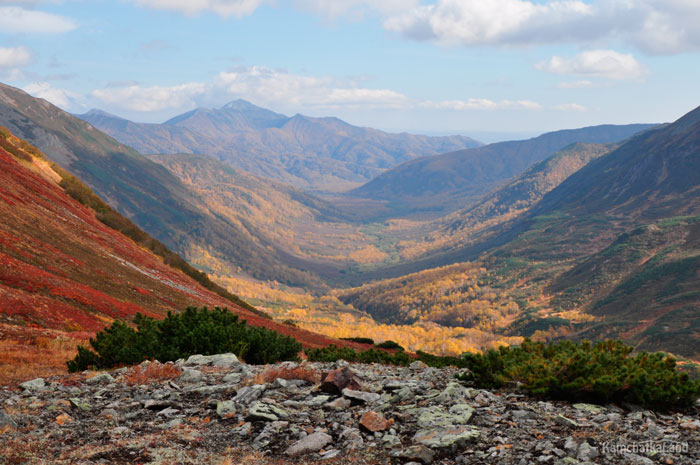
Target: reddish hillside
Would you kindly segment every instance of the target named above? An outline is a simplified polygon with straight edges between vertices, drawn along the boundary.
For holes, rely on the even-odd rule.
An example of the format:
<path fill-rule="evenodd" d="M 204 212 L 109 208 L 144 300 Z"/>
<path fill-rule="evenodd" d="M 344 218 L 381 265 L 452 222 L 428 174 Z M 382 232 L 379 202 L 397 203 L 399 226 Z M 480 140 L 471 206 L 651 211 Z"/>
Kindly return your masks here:
<path fill-rule="evenodd" d="M 178 311 L 190 306 L 226 306 L 253 325 L 267 327 L 296 338 L 306 346 L 316 347 L 338 342 L 312 333 L 274 322 L 239 306 L 210 291 L 180 271 L 165 264 L 164 260 L 98 220 L 93 211 L 65 193 L 59 183 L 62 178 L 60 171 L 31 146 L 0 130 L 0 268 L 0 340 L 16 337 L 21 327 L 26 334 L 36 334 L 29 328 L 58 330 L 70 337 L 85 338 L 116 319 L 130 319 L 138 312 L 157 317 L 164 316 L 169 310 Z"/>

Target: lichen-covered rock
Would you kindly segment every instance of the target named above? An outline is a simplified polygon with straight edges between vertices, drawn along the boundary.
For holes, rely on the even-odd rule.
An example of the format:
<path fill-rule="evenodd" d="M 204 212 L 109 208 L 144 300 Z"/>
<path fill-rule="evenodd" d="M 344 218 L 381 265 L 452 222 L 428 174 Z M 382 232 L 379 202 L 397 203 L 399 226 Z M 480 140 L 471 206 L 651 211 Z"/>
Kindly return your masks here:
<path fill-rule="evenodd" d="M 448 448 L 452 449 L 458 447 L 464 446 L 469 442 L 476 440 L 481 434 L 478 428 L 471 426 L 457 426 L 455 425 L 442 428 L 440 427 L 424 429 L 420 430 L 414 435 L 413 440 L 422 445 L 432 448 L 439 449 Z"/>

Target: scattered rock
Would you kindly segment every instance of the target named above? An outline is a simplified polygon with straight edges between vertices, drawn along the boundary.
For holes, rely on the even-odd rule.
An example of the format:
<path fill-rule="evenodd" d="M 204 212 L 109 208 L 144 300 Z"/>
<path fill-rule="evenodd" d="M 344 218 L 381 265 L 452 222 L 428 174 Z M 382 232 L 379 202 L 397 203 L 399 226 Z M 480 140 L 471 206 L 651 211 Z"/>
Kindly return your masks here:
<path fill-rule="evenodd" d="M 344 367 L 333 371 L 322 373 L 320 389 L 325 392 L 336 395 L 341 394 L 344 389 L 348 388 L 354 390 L 359 390 L 361 386 L 361 380 L 349 367 Z"/>
<path fill-rule="evenodd" d="M 114 378 L 110 374 L 106 373 L 101 373 L 90 378 L 86 379 L 85 383 L 89 385 L 104 384 L 108 384 L 114 382 Z"/>
<path fill-rule="evenodd" d="M 415 361 L 410 364 L 409 367 L 412 370 L 423 370 L 429 367 L 422 361 Z"/>
<path fill-rule="evenodd" d="M 361 391 L 354 390 L 347 388 L 342 390 L 343 397 L 344 396 L 352 401 L 356 401 L 361 403 L 372 404 L 378 403 L 381 399 L 381 396 L 379 394 Z"/>
<path fill-rule="evenodd" d="M 276 421 L 282 418 L 287 418 L 288 414 L 285 410 L 272 404 L 265 403 L 260 401 L 256 401 L 249 407 L 247 418 L 250 421 Z"/>
<path fill-rule="evenodd" d="M 607 410 L 603 407 L 591 404 L 583 403 L 575 403 L 577 404 L 573 404 L 573 408 L 586 412 L 595 414 L 599 414 L 604 412 Z"/>
<path fill-rule="evenodd" d="M 193 369 L 185 369 L 182 373 L 177 379 L 177 383 L 184 384 L 190 384 L 197 383 L 201 381 L 203 377 L 203 373 L 201 371 Z"/>
<path fill-rule="evenodd" d="M 367 431 L 372 432 L 386 431 L 393 424 L 393 420 L 388 420 L 382 415 L 378 413 L 373 411 L 368 412 L 364 413 L 360 420 L 360 424 L 363 429 Z"/>
<path fill-rule="evenodd" d="M 26 391 L 33 392 L 37 392 L 45 390 L 46 386 L 45 380 L 42 378 L 37 378 L 20 384 L 20 388 Z"/>
<path fill-rule="evenodd" d="M 309 368 L 335 376 L 326 376 L 327 392 L 323 392 L 320 385 L 292 379 L 257 385 L 245 385 L 267 367 L 237 363 L 233 357 L 200 356 L 177 362 L 187 372 L 202 374 L 180 380 L 156 380 L 136 386 L 127 384 L 124 370 L 107 371 L 83 382 L 81 376 L 59 376 L 29 381 L 19 390 L 0 387 L 0 443 L 24 444 L 32 463 L 55 463 L 58 455 L 63 463 L 221 463 L 227 458 L 220 454 L 229 449 L 266 458 L 272 463 L 295 460 L 288 455 L 310 454 L 301 460 L 337 463 L 361 463 L 466 465 L 470 464 L 533 465 L 632 465 L 700 463 L 700 422 L 696 411 L 654 413 L 638 409 L 631 412 L 611 405 L 601 406 L 532 399 L 517 393 L 499 393 L 468 387 L 455 380 L 456 368 L 393 367 L 376 364 L 308 363 Z M 610 451 L 600 444 L 637 444 L 651 441 L 652 445 L 667 441 L 692 446 L 646 456 Z M 338 391 L 336 384 L 343 378 L 349 384 Z M 275 364 L 272 369 L 290 368 L 288 364 Z"/>
<path fill-rule="evenodd" d="M 207 356 L 201 355 L 192 355 L 185 361 L 181 363 L 181 365 L 188 366 L 206 366 L 229 367 L 241 364 L 235 354 L 229 353 L 226 354 L 220 354 Z"/>
<path fill-rule="evenodd" d="M 573 428 L 577 428 L 580 426 L 577 422 L 566 417 L 560 414 L 557 414 L 553 419 L 554 422 L 559 425 L 564 427 Z"/>
<path fill-rule="evenodd" d="M 287 455 L 294 456 L 306 454 L 319 451 L 332 442 L 332 437 L 326 433 L 318 432 L 309 435 L 292 444 L 285 452 Z"/>
<path fill-rule="evenodd" d="M 0 409 L 0 428 L 6 427 L 15 428 L 17 426 L 13 418 L 2 409 Z"/>
<path fill-rule="evenodd" d="M 78 398 L 70 398 L 69 400 L 70 406 L 76 409 L 83 411 L 88 411 L 92 408 L 90 404 Z"/>
<path fill-rule="evenodd" d="M 425 465 L 430 464 L 434 461 L 435 454 L 432 450 L 425 446 L 421 445 L 414 445 L 392 453 L 392 456 L 414 462 L 419 462 Z"/>
<path fill-rule="evenodd" d="M 222 418 L 230 418 L 236 415 L 236 406 L 235 402 L 231 401 L 222 401 L 217 403 L 216 411 L 218 416 Z"/>
<path fill-rule="evenodd" d="M 478 428 L 471 426 L 452 426 L 444 428 L 432 428 L 419 430 L 414 436 L 413 441 L 431 448 L 441 449 L 446 448 L 454 448 L 463 446 L 470 442 L 480 437 L 480 431 Z"/>
<path fill-rule="evenodd" d="M 577 456 L 578 459 L 586 462 L 591 461 L 600 455 L 598 449 L 589 445 L 588 442 L 583 441 L 580 445 L 578 449 Z"/>

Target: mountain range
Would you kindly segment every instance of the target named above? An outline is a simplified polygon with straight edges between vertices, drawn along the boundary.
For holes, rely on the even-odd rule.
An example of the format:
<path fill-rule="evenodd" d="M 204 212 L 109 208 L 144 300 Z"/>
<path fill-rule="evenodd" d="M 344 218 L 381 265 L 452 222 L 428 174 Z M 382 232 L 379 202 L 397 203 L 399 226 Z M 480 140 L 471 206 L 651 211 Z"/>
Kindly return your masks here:
<path fill-rule="evenodd" d="M 466 209 L 446 224 L 453 229 L 485 228 L 484 221 L 496 221 L 489 234 L 472 236 L 462 246 L 448 239 L 448 251 L 429 251 L 410 266 L 408 262 L 391 270 L 390 277 L 420 271 L 410 279 L 426 290 L 462 279 L 462 270 L 440 274 L 438 284 L 424 268 L 475 260 L 486 271 L 476 285 L 478 300 L 496 294 L 495 302 L 510 301 L 518 305 L 500 315 L 503 334 L 545 337 L 592 338 L 621 338 L 642 349 L 665 350 L 693 358 L 700 356 L 700 331 L 698 327 L 700 271 L 700 107 L 671 124 L 647 130 L 612 148 L 589 146 L 588 162 L 540 192 L 541 199 L 503 221 L 498 221 L 498 209 L 492 210 L 497 216 L 478 216 L 498 204 L 501 197 L 510 199 L 504 204 L 517 209 L 518 202 L 528 198 L 518 186 L 529 184 L 546 165 L 553 166 L 566 155 L 565 151 L 534 167 L 500 190 L 491 194 L 475 209 Z M 385 303 L 380 307 L 372 302 L 385 302 L 406 282 L 406 278 L 396 278 L 346 292 L 340 298 L 367 312 L 381 311 L 384 319 L 392 317 Z M 475 319 L 468 305 L 458 307 L 453 318 Z M 410 314 L 411 308 L 404 308 L 398 299 L 392 311 L 397 315 Z"/>
<path fill-rule="evenodd" d="M 257 302 L 273 309 L 289 296 L 296 315 L 304 321 L 318 303 L 334 325 L 344 320 L 337 312 L 348 311 L 348 320 L 380 318 L 382 323 L 414 325 L 412 334 L 463 325 L 478 340 L 531 336 L 539 339 L 619 337 L 641 348 L 668 350 L 687 357 L 700 357 L 697 321 L 700 272 L 700 108 L 666 125 L 601 126 L 550 133 L 525 141 L 514 141 L 416 159 L 390 169 L 352 193 L 318 198 L 310 192 L 237 169 L 214 155 L 183 153 L 142 155 L 81 120 L 9 86 L 0 86 L 0 123 L 45 151 L 48 157 L 91 187 L 105 202 L 199 268 L 223 279 L 234 292 L 237 279 L 259 278 L 252 287 Z M 294 119 L 236 101 L 219 110 L 189 112 L 161 126 L 184 128 L 195 124 L 206 137 L 217 138 L 237 124 L 245 134 L 289 126 Z M 371 205 L 385 207 L 383 220 L 372 219 Z M 83 190 L 64 187 L 66 192 L 80 199 Z M 314 138 L 306 146 L 333 146 Z M 22 178 L 23 172 L 7 169 L 13 177 Z"/>
<path fill-rule="evenodd" d="M 189 153 L 210 155 L 247 172 L 314 191 L 343 191 L 368 181 L 378 174 L 400 163 L 417 157 L 479 146 L 479 142 L 464 136 L 431 137 L 404 133 L 394 134 L 373 129 L 354 126 L 334 117 L 316 118 L 298 114 L 290 117 L 256 106 L 244 100 L 237 100 L 217 109 L 199 108 L 175 117 L 161 124 L 135 123 L 96 109 L 77 116 L 125 144 L 145 154 Z"/>
<path fill-rule="evenodd" d="M 385 201 L 394 209 L 394 216 L 401 216 L 416 212 L 430 212 L 433 216 L 440 215 L 469 206 L 486 194 L 533 165 L 546 159 L 572 143 L 594 143 L 603 144 L 619 142 L 654 126 L 650 124 L 634 124 L 630 125 L 604 125 L 572 130 L 564 130 L 546 133 L 534 138 L 522 141 L 499 142 L 481 147 L 414 159 L 388 170 L 364 185 L 351 191 L 350 196 Z"/>

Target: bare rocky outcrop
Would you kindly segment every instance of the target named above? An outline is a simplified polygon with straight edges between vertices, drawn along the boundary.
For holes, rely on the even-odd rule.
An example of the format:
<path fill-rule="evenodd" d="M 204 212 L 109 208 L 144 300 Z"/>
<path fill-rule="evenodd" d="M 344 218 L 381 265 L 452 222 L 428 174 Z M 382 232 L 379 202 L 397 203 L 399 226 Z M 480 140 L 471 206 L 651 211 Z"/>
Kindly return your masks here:
<path fill-rule="evenodd" d="M 413 368 L 337 363 L 284 363 L 269 367 L 245 365 L 236 360 L 195 357 L 178 363 L 182 367 L 202 374 L 185 378 L 133 381 L 132 370 L 124 368 L 95 376 L 80 374 L 35 380 L 16 389 L 0 389 L 0 440 L 5 445 L 0 452 L 0 463 L 110 464 L 223 463 L 284 463 L 469 464 L 527 465 L 537 463 L 560 465 L 589 464 L 700 464 L 700 418 L 697 411 L 657 413 L 639 409 L 543 401 L 507 393 L 498 393 L 466 387 L 455 380 L 453 369 Z M 298 379 L 266 379 L 264 373 L 332 372 L 339 369 L 360 384 L 332 393 L 322 391 L 321 385 Z"/>

